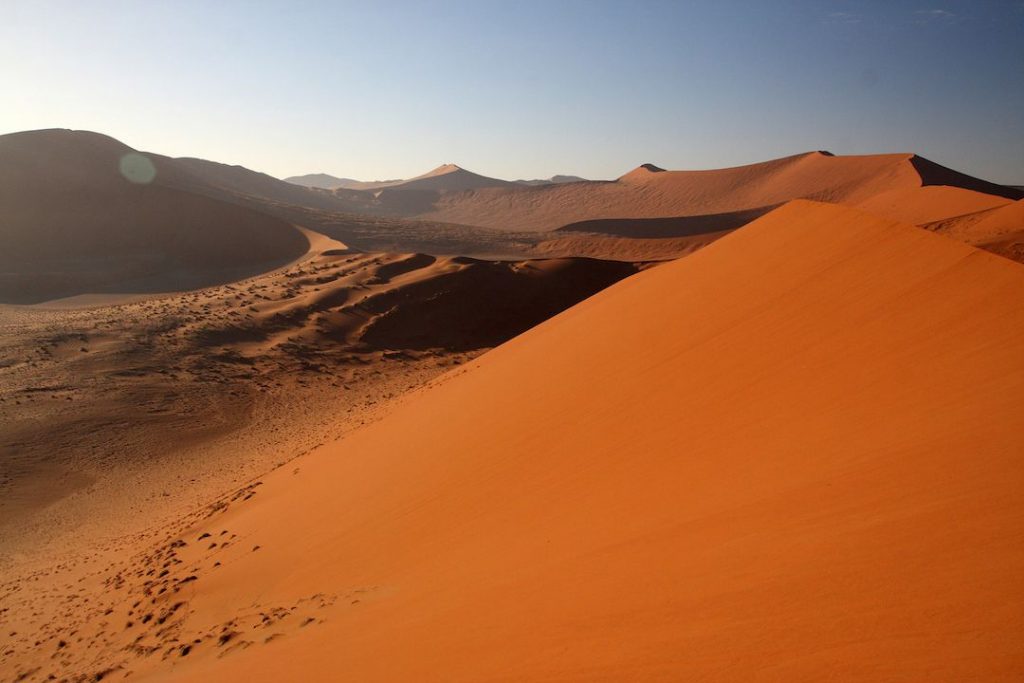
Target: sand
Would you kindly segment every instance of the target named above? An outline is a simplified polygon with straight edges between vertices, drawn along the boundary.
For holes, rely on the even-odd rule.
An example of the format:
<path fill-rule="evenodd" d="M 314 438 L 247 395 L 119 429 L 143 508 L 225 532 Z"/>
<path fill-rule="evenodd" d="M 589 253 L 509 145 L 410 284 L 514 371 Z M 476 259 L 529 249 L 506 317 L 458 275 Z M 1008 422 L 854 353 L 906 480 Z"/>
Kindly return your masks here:
<path fill-rule="evenodd" d="M 147 297 L 122 296 L 118 303 L 81 297 L 30 307 L 0 307 L 0 492 L 0 566 L 7 566 L 12 555 L 30 556 L 48 546 L 63 547 L 71 534 L 105 539 L 136 530 L 171 507 L 186 510 L 364 421 L 388 400 L 442 371 L 512 337 L 638 269 L 631 264 L 580 259 L 491 262 L 413 254 L 360 253 L 306 229 L 312 251 L 291 266 L 244 281 L 199 291 Z"/>
<path fill-rule="evenodd" d="M 874 214 L 888 218 L 917 225 L 923 225 L 956 218 L 1013 204 L 1012 200 L 963 188 L 946 186 L 924 186 L 922 187 L 887 191 L 857 203 L 857 207 Z"/>
<path fill-rule="evenodd" d="M 668 171 L 647 163 L 611 182 L 591 182 L 535 187 L 497 188 L 443 194 L 430 208 L 417 216 L 422 219 L 517 231 L 583 230 L 635 238 L 669 237 L 721 230 L 724 224 L 736 228 L 788 200 L 803 198 L 857 206 L 886 217 L 915 224 L 923 224 L 1000 206 L 1022 196 L 1018 190 L 982 181 L 946 168 L 912 154 L 836 156 L 820 151 L 734 168 L 699 171 Z"/>
<path fill-rule="evenodd" d="M 0 230 L 4 235 L 4 248 L 0 252 L 0 303 L 32 303 L 90 293 L 157 292 L 197 288 L 245 278 L 283 265 L 302 255 L 309 248 L 306 239 L 287 222 L 242 206 L 178 188 L 174 170 L 159 166 L 113 139 L 90 133 L 63 131 L 40 131 L 0 136 Z M 145 165 L 146 182 L 135 182 L 121 172 L 118 164 L 127 158 Z"/>
<path fill-rule="evenodd" d="M 30 680 L 71 673 L 138 680 L 580 681 L 607 680 L 1018 680 L 1024 673 L 1024 609 L 1019 406 L 1024 396 L 1023 266 L 938 235 L 848 208 L 794 201 L 683 259 L 632 276 L 406 397 L 382 419 L 320 448 L 145 537 L 126 542 L 103 569 L 77 579 L 74 567 L 57 567 L 3 587 L 4 628 L 13 632 L 0 663 Z"/>

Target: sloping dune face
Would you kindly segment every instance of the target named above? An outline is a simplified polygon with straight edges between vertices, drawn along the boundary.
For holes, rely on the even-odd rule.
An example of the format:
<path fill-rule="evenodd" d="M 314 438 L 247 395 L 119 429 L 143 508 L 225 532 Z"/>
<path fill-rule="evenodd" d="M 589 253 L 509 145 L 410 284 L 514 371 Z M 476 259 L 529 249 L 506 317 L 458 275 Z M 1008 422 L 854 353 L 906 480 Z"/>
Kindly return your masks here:
<path fill-rule="evenodd" d="M 909 191 L 927 185 L 947 184 L 976 192 L 1014 198 L 1021 196 L 1012 189 L 977 180 L 909 154 L 837 156 L 819 151 L 741 167 L 703 171 L 666 171 L 646 163 L 615 181 L 515 189 L 487 189 L 441 197 L 434 210 L 424 216 L 436 220 L 514 230 L 553 230 L 571 223 L 599 219 L 654 218 L 724 214 L 762 209 L 800 198 L 854 205 L 893 190 Z M 956 204 L 946 216 L 957 215 L 976 210 L 968 197 L 966 209 Z M 915 216 L 900 215 L 900 219 L 918 223 Z"/>
<path fill-rule="evenodd" d="M 924 186 L 914 188 L 900 189 L 883 192 L 858 203 L 858 208 L 886 218 L 919 225 L 926 224 L 997 208 L 1014 203 L 1010 200 L 999 196 L 958 187 L 942 186 Z"/>
<path fill-rule="evenodd" d="M 1024 267 L 939 236 L 847 208 L 795 201 L 689 257 L 631 277 L 488 354 L 415 396 L 385 419 L 262 480 L 261 486 L 200 514 L 157 549 L 139 556 L 89 606 L 110 623 L 137 622 L 108 646 L 116 658 L 156 654 L 117 664 L 142 675 L 156 667 L 159 680 L 557 681 L 800 680 L 1018 680 L 1024 673 L 1023 521 L 1020 405 L 1024 397 Z M 132 617 L 124 613 L 135 598 L 144 601 Z"/>
<path fill-rule="evenodd" d="M 991 209 L 984 210 L 931 224 L 928 228 L 954 238 L 1020 262 L 1024 263 L 1024 199 Z"/>
<path fill-rule="evenodd" d="M 48 130 L 0 136 L 0 232 L 3 236 L 3 248 L 0 252 L 0 302 L 27 303 L 91 292 L 148 292 L 200 287 L 251 275 L 282 265 L 304 253 L 309 242 L 288 223 L 236 205 L 174 187 L 191 182 L 186 173 L 160 160 L 153 160 L 112 139 L 97 134 L 78 131 Z"/>

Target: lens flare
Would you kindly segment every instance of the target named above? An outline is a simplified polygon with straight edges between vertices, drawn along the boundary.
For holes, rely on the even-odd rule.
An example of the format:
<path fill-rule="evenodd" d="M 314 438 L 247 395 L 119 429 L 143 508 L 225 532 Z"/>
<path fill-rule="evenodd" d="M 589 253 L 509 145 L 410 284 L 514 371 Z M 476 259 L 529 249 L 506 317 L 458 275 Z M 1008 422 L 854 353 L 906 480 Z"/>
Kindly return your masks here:
<path fill-rule="evenodd" d="M 131 182 L 139 184 L 150 184 L 154 179 L 157 172 L 153 163 L 145 156 L 136 152 L 131 152 L 121 157 L 119 164 L 119 168 L 122 175 Z"/>

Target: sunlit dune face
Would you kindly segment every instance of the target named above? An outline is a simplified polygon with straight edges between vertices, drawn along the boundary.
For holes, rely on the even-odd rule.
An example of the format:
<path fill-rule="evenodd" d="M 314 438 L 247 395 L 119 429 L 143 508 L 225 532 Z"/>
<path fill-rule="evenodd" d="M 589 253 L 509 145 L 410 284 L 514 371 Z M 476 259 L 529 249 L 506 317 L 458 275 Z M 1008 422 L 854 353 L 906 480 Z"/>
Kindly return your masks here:
<path fill-rule="evenodd" d="M 119 170 L 124 177 L 131 182 L 139 184 L 149 184 L 156 178 L 156 169 L 152 162 L 145 156 L 136 152 L 131 152 L 122 156 L 119 163 Z"/>

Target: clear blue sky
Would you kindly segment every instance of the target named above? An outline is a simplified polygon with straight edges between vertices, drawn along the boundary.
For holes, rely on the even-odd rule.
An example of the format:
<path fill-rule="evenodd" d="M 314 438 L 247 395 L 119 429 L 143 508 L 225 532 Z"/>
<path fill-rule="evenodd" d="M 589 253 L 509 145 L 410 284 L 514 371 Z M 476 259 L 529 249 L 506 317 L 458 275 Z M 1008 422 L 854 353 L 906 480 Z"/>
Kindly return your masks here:
<path fill-rule="evenodd" d="M 843 153 L 913 151 L 960 170 L 1001 182 L 1024 183 L 1024 2 L 1015 0 L 851 2 L 800 1 L 612 2 L 300 2 L 58 2 L 6 0 L 0 25 L 0 133 L 54 126 L 102 131 L 142 150 L 237 163 L 279 176 L 318 171 L 363 179 L 409 177 L 447 161 L 502 178 L 545 177 L 559 172 L 609 179 L 645 161 L 671 168 L 707 168 L 741 164 L 818 148 Z"/>

